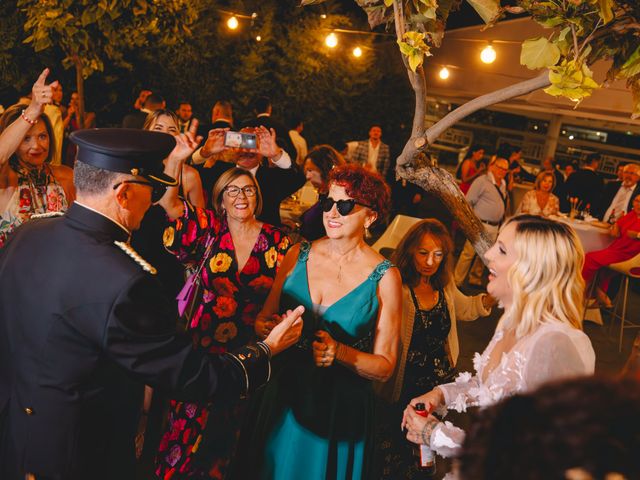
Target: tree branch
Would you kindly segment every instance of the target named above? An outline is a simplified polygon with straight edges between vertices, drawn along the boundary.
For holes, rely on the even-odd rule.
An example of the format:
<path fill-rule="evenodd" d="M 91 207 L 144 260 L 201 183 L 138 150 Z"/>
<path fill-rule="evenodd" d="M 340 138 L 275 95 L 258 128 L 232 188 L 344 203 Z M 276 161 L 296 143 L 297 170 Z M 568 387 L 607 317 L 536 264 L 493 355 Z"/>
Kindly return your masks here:
<path fill-rule="evenodd" d="M 412 146 L 414 150 L 422 150 L 432 143 L 447 129 L 470 114 L 487 107 L 531 92 L 550 85 L 547 70 L 538 76 L 533 78 L 478 97 L 462 105 L 448 114 L 427 130 L 424 136 L 415 139 Z M 403 165 L 407 163 L 408 158 L 398 158 L 398 165 Z M 409 154 L 412 151 L 406 147 L 401 157 L 405 157 L 405 153 Z"/>

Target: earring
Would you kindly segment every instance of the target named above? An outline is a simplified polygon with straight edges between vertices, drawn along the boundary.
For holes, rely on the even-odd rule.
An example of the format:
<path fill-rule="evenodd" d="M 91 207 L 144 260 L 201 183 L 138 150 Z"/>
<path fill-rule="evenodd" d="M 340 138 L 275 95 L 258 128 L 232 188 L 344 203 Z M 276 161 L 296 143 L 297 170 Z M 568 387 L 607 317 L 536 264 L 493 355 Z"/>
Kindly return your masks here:
<path fill-rule="evenodd" d="M 364 235 L 365 239 L 367 239 L 371 238 L 371 234 L 369 230 L 369 226 L 365 226 L 364 229 Z"/>

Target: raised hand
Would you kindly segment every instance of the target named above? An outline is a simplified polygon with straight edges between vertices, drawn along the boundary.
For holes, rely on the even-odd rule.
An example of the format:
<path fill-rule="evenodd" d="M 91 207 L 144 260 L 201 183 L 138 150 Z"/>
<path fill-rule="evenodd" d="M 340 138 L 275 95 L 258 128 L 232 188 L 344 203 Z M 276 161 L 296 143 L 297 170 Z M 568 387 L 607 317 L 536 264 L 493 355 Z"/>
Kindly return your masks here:
<path fill-rule="evenodd" d="M 208 132 L 208 136 L 206 141 L 201 150 L 202 157 L 206 158 L 219 153 L 226 149 L 224 142 L 225 138 L 225 134 L 230 128 L 224 128 L 222 129 L 213 129 Z"/>
<path fill-rule="evenodd" d="M 268 130 L 263 126 L 259 126 L 255 131 L 257 138 L 257 150 L 261 155 L 270 159 L 279 155 L 282 149 L 277 144 L 275 130 L 273 129 Z"/>
<path fill-rule="evenodd" d="M 282 321 L 282 317 L 274 313 L 271 317 L 267 317 L 260 314 L 256 319 L 254 326 L 255 331 L 259 338 L 264 339 L 267 337 L 275 326 Z"/>
<path fill-rule="evenodd" d="M 317 367 L 330 367 L 335 361 L 338 343 L 332 338 L 328 332 L 320 330 L 315 333 L 316 340 L 312 344 L 314 361 Z"/>
<path fill-rule="evenodd" d="M 191 123 L 190 127 L 187 132 L 175 136 L 176 145 L 169 156 L 169 162 L 184 163 L 185 160 L 190 157 L 197 148 L 202 140 L 202 137 L 196 135 L 198 124 L 197 119 L 194 119 Z"/>
<path fill-rule="evenodd" d="M 305 310 L 303 306 L 299 306 L 292 311 L 287 311 L 280 322 L 272 330 L 264 341 L 270 348 L 272 355 L 275 355 L 295 344 L 299 339 L 302 332 L 303 321 L 301 317 Z"/>
<path fill-rule="evenodd" d="M 47 86 L 46 79 L 51 70 L 45 68 L 33 85 L 32 90 L 32 104 L 41 110 L 44 105 L 52 103 L 52 88 L 57 86 L 59 82 L 55 81 Z"/>

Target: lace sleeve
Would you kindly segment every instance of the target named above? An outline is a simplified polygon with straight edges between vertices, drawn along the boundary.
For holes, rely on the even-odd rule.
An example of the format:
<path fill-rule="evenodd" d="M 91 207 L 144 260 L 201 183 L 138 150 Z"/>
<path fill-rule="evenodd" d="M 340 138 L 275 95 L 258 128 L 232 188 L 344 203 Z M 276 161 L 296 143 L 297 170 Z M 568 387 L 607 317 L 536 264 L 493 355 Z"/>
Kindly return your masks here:
<path fill-rule="evenodd" d="M 453 457 L 457 456 L 465 438 L 465 432 L 448 421 L 445 421 L 438 424 L 432 431 L 430 439 L 430 448 L 437 454 L 443 457 Z"/>
<path fill-rule="evenodd" d="M 479 381 L 477 376 L 473 376 L 468 372 L 463 372 L 458 375 L 454 382 L 437 386 L 443 393 L 447 409 L 453 409 L 459 412 L 465 412 L 468 406 L 473 406 L 477 404 L 477 400 L 476 393 L 479 387 Z"/>
<path fill-rule="evenodd" d="M 583 375 L 588 375 L 594 373 L 595 355 L 589 339 L 583 332 L 576 330 L 575 335 L 570 336 L 566 333 L 558 331 L 552 331 L 539 336 L 531 347 L 523 378 L 526 390 L 532 390 L 547 382 L 569 377 Z"/>

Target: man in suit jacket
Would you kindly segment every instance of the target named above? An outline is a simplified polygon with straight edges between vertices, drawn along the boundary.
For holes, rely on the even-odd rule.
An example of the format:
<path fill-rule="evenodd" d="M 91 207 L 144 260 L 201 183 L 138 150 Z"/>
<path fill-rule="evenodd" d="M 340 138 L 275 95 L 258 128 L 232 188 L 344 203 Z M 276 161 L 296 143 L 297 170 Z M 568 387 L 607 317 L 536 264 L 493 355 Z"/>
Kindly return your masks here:
<path fill-rule="evenodd" d="M 197 119 L 193 115 L 193 111 L 191 103 L 184 100 L 178 103 L 178 108 L 175 113 L 178 117 L 179 123 L 179 129 L 180 133 L 184 133 L 188 132 L 191 126 L 192 122 Z"/>
<path fill-rule="evenodd" d="M 286 151 L 290 158 L 295 160 L 297 152 L 288 134 L 288 131 L 283 124 L 272 116 L 272 104 L 269 97 L 263 96 L 257 99 L 254 104 L 254 110 L 256 117 L 245 122 L 243 127 L 250 127 L 255 128 L 259 126 L 263 126 L 268 129 L 274 129 L 276 136 L 276 140 L 279 146 Z"/>
<path fill-rule="evenodd" d="M 233 401 L 265 383 L 269 376 L 269 357 L 297 341 L 301 309 L 286 317 L 279 333 L 260 343 L 224 355 L 206 355 L 192 348 L 190 336 L 176 336 L 176 320 L 154 277 L 155 270 L 126 243 L 132 231 L 138 228 L 147 209 L 175 180 L 162 173 L 162 161 L 177 144 L 172 136 L 157 132 L 114 129 L 76 131 L 71 138 L 79 147 L 75 171 L 77 200 L 63 217 L 34 219 L 17 230 L 0 254 L 0 479 L 23 480 L 28 473 L 40 480 L 129 480 L 134 478 L 134 440 L 143 384 L 173 390 L 175 398 L 202 400 L 216 396 L 216 401 Z"/>
<path fill-rule="evenodd" d="M 211 192 L 218 178 L 227 170 L 236 166 L 250 171 L 256 179 L 262 193 L 263 205 L 262 211 L 258 219 L 267 223 L 278 226 L 282 224 L 279 209 L 282 201 L 302 187 L 307 179 L 299 168 L 284 149 L 280 148 L 275 136 L 262 127 L 255 129 L 248 127 L 240 131 L 249 133 L 258 132 L 258 149 L 254 151 L 235 151 L 234 162 L 216 160 L 211 164 L 210 159 L 216 159 L 222 153 L 233 151 L 225 150 L 220 141 L 221 130 L 213 130 L 202 148 L 195 151 L 192 157 L 193 164 L 197 165 L 207 199 L 207 207 L 212 209 L 211 200 Z"/>
<path fill-rule="evenodd" d="M 603 179 L 597 172 L 600 161 L 600 155 L 596 153 L 588 156 L 582 168 L 569 176 L 565 185 L 565 193 L 568 198 L 577 197 L 581 210 L 590 205 L 592 209 L 596 207 L 602 193 L 604 184 Z"/>
<path fill-rule="evenodd" d="M 622 181 L 616 181 L 610 182 L 605 185 L 603 194 L 595 212 L 596 216 L 605 222 L 609 221 L 611 216 L 614 215 L 616 219 L 632 209 L 632 203 L 634 198 L 640 194 L 640 166 L 636 164 L 631 163 L 624 166 L 622 173 Z"/>
<path fill-rule="evenodd" d="M 373 124 L 369 131 L 369 139 L 356 142 L 348 142 L 349 151 L 348 160 L 376 171 L 386 178 L 390 165 L 390 153 L 388 145 L 381 141 L 382 129 L 378 124 Z"/>

